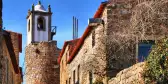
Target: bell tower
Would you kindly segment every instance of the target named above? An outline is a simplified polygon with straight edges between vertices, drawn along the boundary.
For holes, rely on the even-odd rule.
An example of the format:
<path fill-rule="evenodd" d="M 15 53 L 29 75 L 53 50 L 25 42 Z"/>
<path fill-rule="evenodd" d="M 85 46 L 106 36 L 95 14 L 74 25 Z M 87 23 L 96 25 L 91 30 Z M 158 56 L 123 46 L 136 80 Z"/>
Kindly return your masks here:
<path fill-rule="evenodd" d="M 51 9 L 49 4 L 47 12 L 44 7 L 41 3 L 40 0 L 37 5 L 34 6 L 34 3 L 32 6 L 32 10 L 30 10 L 28 11 L 27 22 L 27 45 L 25 49 L 25 67 L 26 65 L 25 74 L 26 74 L 25 78 L 26 84 L 59 84 L 59 74 L 60 70 L 57 61 L 58 56 L 61 50 L 57 46 L 57 41 L 53 40 L 53 35 L 57 34 L 56 33 L 56 27 L 52 26 L 51 25 L 51 18 L 52 14 Z"/>
<path fill-rule="evenodd" d="M 50 5 L 48 5 L 48 10 L 45 9 L 43 5 L 42 5 L 40 1 L 39 1 L 37 5 L 34 6 L 34 3 L 32 6 L 32 10 L 28 10 L 27 21 L 27 44 L 38 42 L 47 41 L 53 40 L 52 39 L 53 34 L 54 34 L 57 32 L 55 31 L 52 32 L 51 29 L 51 18 L 52 14 Z"/>

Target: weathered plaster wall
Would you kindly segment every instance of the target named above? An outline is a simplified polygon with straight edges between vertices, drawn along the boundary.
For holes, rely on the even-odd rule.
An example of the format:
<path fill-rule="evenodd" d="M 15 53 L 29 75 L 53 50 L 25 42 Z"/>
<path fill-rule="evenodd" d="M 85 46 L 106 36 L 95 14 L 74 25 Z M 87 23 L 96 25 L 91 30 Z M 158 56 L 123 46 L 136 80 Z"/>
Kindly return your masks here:
<path fill-rule="evenodd" d="M 57 50 L 56 43 L 55 41 L 50 41 L 52 42 L 45 42 L 35 43 L 29 44 L 26 48 L 26 59 L 25 57 L 26 63 L 25 62 L 26 66 L 26 74 L 25 72 L 26 78 L 26 84 L 59 84 L 59 67 L 57 63 L 57 56 L 59 52 L 59 50 Z"/>
<path fill-rule="evenodd" d="M 143 76 L 142 75 L 144 70 L 145 64 L 144 62 L 140 63 L 134 65 L 119 72 L 116 76 L 116 77 L 113 78 L 108 81 L 108 84 L 144 84 Z"/>

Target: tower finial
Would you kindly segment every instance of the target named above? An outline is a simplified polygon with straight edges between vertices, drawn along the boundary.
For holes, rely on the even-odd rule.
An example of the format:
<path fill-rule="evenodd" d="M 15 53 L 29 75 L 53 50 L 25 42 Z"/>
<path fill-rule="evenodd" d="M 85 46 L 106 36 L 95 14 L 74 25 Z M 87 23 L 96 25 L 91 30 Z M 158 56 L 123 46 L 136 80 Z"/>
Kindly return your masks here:
<path fill-rule="evenodd" d="M 48 12 L 51 12 L 51 7 L 49 3 L 48 8 Z"/>
<path fill-rule="evenodd" d="M 32 11 L 34 11 L 34 4 L 32 4 Z"/>
<path fill-rule="evenodd" d="M 41 5 L 41 1 L 39 0 L 38 4 Z"/>

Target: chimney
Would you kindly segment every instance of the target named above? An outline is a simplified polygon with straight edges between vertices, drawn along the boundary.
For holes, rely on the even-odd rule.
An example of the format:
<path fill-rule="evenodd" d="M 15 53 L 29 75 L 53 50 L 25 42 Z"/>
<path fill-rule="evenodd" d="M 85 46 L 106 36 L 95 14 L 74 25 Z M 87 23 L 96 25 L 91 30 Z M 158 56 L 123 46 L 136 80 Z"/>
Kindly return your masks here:
<path fill-rule="evenodd" d="M 77 18 L 73 16 L 73 39 L 77 39 L 78 37 L 78 19 Z"/>
<path fill-rule="evenodd" d="M 78 19 L 75 20 L 77 20 L 76 23 L 76 38 L 78 38 Z"/>
<path fill-rule="evenodd" d="M 74 15 L 73 18 L 73 40 L 75 35 L 74 34 L 74 29 L 75 31 L 74 27 L 75 23 L 74 25 Z"/>

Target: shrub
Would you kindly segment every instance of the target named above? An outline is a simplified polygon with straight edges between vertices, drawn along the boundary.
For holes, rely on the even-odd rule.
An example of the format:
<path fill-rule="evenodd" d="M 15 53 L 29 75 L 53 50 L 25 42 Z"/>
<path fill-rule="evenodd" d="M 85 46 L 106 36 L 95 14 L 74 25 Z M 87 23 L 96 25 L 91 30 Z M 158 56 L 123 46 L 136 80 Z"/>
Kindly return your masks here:
<path fill-rule="evenodd" d="M 148 57 L 146 61 L 146 65 L 144 75 L 145 83 L 148 84 L 154 83 L 161 84 L 168 84 L 168 39 L 166 38 L 163 39 L 156 42 L 156 45 L 154 45 L 151 52 Z"/>

